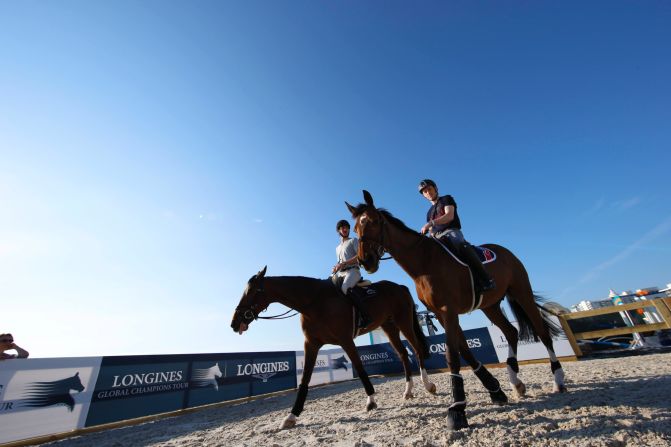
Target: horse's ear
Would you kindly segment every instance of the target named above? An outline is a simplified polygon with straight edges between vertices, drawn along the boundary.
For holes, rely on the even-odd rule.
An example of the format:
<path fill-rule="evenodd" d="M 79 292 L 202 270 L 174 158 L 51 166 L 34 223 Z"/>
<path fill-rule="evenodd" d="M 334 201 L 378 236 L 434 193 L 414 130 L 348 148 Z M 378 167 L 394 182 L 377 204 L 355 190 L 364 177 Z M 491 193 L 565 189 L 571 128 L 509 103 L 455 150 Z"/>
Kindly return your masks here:
<path fill-rule="evenodd" d="M 345 203 L 348 209 L 352 215 L 354 218 L 354 216 L 356 209 L 356 208 L 351 205 L 346 201 L 345 202 Z"/>
<path fill-rule="evenodd" d="M 79 372 L 78 371 L 75 375 L 75 377 L 78 377 L 79 376 Z"/>
<path fill-rule="evenodd" d="M 373 202 L 373 199 L 371 195 L 368 191 L 364 190 L 363 189 L 363 194 L 365 203 L 370 206 L 373 207 L 375 206 Z"/>
<path fill-rule="evenodd" d="M 257 277 L 257 278 L 261 278 L 264 277 L 267 269 L 267 266 L 263 266 L 265 267 L 260 271 L 258 272 Z"/>

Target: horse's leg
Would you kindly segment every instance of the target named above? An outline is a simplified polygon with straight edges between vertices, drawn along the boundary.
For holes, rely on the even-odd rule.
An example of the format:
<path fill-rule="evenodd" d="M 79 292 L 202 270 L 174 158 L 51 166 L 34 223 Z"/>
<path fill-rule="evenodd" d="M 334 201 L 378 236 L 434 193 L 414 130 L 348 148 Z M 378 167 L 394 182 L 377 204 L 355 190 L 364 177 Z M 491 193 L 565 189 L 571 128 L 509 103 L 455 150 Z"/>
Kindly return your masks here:
<path fill-rule="evenodd" d="M 364 368 L 354 343 L 351 339 L 347 342 L 340 345 L 342 347 L 350 359 L 354 368 L 357 372 L 368 397 L 366 407 L 367 411 L 377 408 L 377 405 L 374 398 L 374 388 Z"/>
<path fill-rule="evenodd" d="M 443 325 L 446 331 L 446 358 L 450 372 L 450 378 L 453 402 L 448 409 L 447 429 L 456 430 L 469 427 L 465 413 L 466 399 L 464 388 L 463 378 L 460 374 L 460 356 L 459 349 L 460 343 L 459 336 L 463 337 L 463 333 L 461 333 L 458 321 L 458 315 L 445 312 L 442 316 L 443 320 Z"/>
<path fill-rule="evenodd" d="M 459 339 L 460 351 L 461 355 L 471 368 L 475 374 L 489 393 L 492 401 L 497 404 L 504 404 L 508 402 L 507 396 L 506 395 L 501 388 L 499 382 L 488 370 L 482 363 L 477 360 L 468 346 L 463 330 L 459 327 L 459 331 L 460 335 Z"/>
<path fill-rule="evenodd" d="M 425 355 L 429 357 L 428 348 L 425 344 L 426 341 L 417 317 L 413 311 L 411 319 L 407 317 L 407 313 L 402 314 L 404 315 L 396 318 L 398 327 L 410 344 L 414 351 L 419 364 L 420 374 L 422 382 L 426 390 L 432 394 L 436 394 L 436 385 L 429 380 L 428 372 L 425 367 Z"/>
<path fill-rule="evenodd" d="M 521 327 L 530 323 L 535 333 L 541 340 L 547 350 L 551 364 L 551 370 L 554 377 L 553 390 L 556 393 L 567 392 L 567 388 L 564 381 L 565 377 L 562 367 L 554 351 L 552 339 L 549 328 L 551 323 L 541 313 L 536 302 L 536 298 L 532 290 L 526 271 L 523 271 L 524 275 L 524 279 L 509 287 L 508 295 L 511 301 L 511 306 L 515 313 L 515 306 L 519 307 L 517 312 L 522 312 L 527 316 L 527 321 L 524 320 L 523 316 L 517 315 L 518 323 Z"/>
<path fill-rule="evenodd" d="M 306 340 L 304 344 L 304 351 L 305 349 L 303 371 L 300 385 L 299 386 L 295 402 L 291 412 L 283 421 L 279 429 L 293 428 L 296 424 L 296 420 L 302 412 L 308 392 L 308 387 L 318 354 L 319 349 L 321 346 L 320 344 L 312 343 Z"/>
<path fill-rule="evenodd" d="M 518 330 L 508 321 L 498 304 L 491 307 L 482 309 L 489 320 L 501 330 L 508 343 L 508 347 L 507 370 L 510 382 L 514 391 L 518 398 L 524 396 L 526 392 L 526 385 L 518 378 L 519 368 L 517 358 L 518 336 Z"/>
<path fill-rule="evenodd" d="M 404 399 L 409 399 L 414 397 L 412 392 L 413 384 L 412 373 L 408 353 L 399 336 L 399 329 L 392 321 L 388 321 L 381 326 L 388 338 L 392 346 L 401 360 L 404 370 L 406 385 L 405 391 L 403 395 Z"/>

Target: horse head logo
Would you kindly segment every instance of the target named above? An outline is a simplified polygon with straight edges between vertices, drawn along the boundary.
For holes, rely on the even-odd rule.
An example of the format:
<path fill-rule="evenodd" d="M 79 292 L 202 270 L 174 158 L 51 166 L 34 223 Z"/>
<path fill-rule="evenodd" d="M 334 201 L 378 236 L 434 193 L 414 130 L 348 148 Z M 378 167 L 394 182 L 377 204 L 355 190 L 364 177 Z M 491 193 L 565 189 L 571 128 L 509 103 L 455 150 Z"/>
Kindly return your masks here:
<path fill-rule="evenodd" d="M 195 369 L 192 375 L 191 381 L 195 387 L 202 388 L 212 386 L 217 390 L 219 384 L 217 380 L 223 376 L 218 363 L 215 363 L 213 367 L 200 369 Z"/>
<path fill-rule="evenodd" d="M 347 360 L 345 356 L 343 354 L 343 356 L 336 358 L 331 358 L 330 361 L 330 368 L 336 370 L 334 369 L 339 369 L 341 368 L 347 371 Z"/>
<path fill-rule="evenodd" d="M 75 402 L 69 390 L 73 390 L 79 392 L 83 391 L 84 389 L 78 372 L 73 376 L 65 379 L 49 382 L 35 382 L 27 387 L 27 393 L 23 402 L 23 406 L 30 407 L 43 407 L 55 405 L 64 405 L 68 407 L 69 411 L 73 411 Z"/>

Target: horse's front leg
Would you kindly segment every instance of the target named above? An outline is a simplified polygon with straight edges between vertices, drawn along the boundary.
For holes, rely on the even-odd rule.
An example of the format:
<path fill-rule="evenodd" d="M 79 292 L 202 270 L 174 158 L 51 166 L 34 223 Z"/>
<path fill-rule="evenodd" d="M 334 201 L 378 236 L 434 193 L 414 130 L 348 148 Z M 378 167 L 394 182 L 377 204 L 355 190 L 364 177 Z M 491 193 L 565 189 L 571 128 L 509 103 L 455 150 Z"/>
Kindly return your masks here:
<path fill-rule="evenodd" d="M 500 404 L 504 404 L 508 402 L 508 399 L 505 393 L 501 388 L 499 381 L 495 378 L 483 364 L 477 360 L 468 346 L 468 344 L 462 329 L 459 326 L 459 337 L 460 351 L 461 355 L 487 390 L 493 403 Z"/>
<path fill-rule="evenodd" d="M 283 421 L 280 426 L 280 429 L 285 429 L 295 427 L 297 419 L 303 411 L 304 405 L 308 392 L 308 387 L 315 365 L 319 349 L 322 345 L 313 343 L 306 340 L 304 346 L 304 359 L 303 372 L 300 385 L 299 386 L 295 402 L 291 412 Z"/>
<path fill-rule="evenodd" d="M 368 397 L 366 406 L 366 410 L 369 411 L 378 408 L 374 398 L 374 388 L 364 368 L 353 341 L 349 341 L 348 343 L 341 345 L 344 350 L 350 359 L 354 368 L 357 372 Z"/>
<path fill-rule="evenodd" d="M 456 430 L 469 427 L 465 413 L 466 401 L 463 378 L 460 373 L 460 357 L 459 348 L 460 344 L 459 339 L 460 333 L 460 329 L 458 321 L 458 315 L 447 314 L 442 321 L 446 331 L 446 358 L 450 372 L 450 383 L 452 392 L 453 402 L 448 409 L 448 416 L 447 427 L 451 430 Z"/>

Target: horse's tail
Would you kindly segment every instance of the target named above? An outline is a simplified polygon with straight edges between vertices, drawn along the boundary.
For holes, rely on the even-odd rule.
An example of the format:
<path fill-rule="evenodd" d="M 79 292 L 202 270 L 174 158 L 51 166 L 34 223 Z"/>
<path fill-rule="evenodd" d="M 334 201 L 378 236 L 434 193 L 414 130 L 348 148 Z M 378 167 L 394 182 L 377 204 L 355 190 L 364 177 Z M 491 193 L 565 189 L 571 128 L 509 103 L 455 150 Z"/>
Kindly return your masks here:
<path fill-rule="evenodd" d="M 431 357 L 428 340 L 422 330 L 416 308 L 413 300 L 413 330 L 421 346 L 421 351 L 416 354 L 425 360 Z"/>
<path fill-rule="evenodd" d="M 519 340 L 524 341 L 538 341 L 539 339 L 538 335 L 534 329 L 530 319 L 520 304 L 510 298 L 508 302 L 515 316 L 519 326 Z M 550 318 L 552 314 L 546 310 L 541 304 L 548 301 L 543 297 L 534 293 L 533 296 L 543 322 L 543 324 L 548 330 L 552 337 L 558 337 L 563 335 L 562 329 Z"/>

